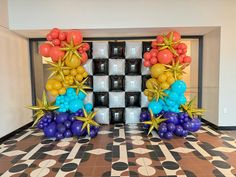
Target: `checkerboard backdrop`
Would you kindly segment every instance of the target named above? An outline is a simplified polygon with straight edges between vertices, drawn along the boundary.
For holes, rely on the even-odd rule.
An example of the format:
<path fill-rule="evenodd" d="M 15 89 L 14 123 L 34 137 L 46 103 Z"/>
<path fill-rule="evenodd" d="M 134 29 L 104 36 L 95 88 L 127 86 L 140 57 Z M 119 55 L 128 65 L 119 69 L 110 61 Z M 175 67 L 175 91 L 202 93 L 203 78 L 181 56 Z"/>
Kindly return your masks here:
<path fill-rule="evenodd" d="M 93 89 L 92 91 L 88 91 L 86 102 L 91 102 L 94 106 L 94 110 L 97 111 L 96 119 L 99 123 L 106 124 L 122 122 L 127 123 L 135 123 L 139 122 L 139 115 L 142 109 L 146 108 L 148 105 L 148 101 L 146 97 L 143 93 L 145 87 L 146 80 L 150 78 L 149 68 L 143 67 L 142 60 L 143 53 L 150 50 L 151 46 L 151 42 L 143 41 L 128 41 L 117 42 L 101 41 L 89 42 L 91 48 L 88 53 L 89 59 L 84 66 L 89 74 L 89 78 L 87 82 Z"/>

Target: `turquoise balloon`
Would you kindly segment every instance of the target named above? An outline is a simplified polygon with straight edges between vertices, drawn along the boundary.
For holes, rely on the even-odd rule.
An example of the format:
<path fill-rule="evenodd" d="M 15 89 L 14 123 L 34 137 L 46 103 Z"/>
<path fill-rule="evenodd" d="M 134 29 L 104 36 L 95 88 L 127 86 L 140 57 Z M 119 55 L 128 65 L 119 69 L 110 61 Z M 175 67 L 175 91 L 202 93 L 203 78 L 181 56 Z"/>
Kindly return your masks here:
<path fill-rule="evenodd" d="M 66 95 L 69 95 L 67 96 L 71 95 L 76 94 L 75 90 L 72 88 L 67 88 L 66 93 Z"/>
<path fill-rule="evenodd" d="M 69 105 L 69 109 L 72 113 L 76 112 L 80 109 L 82 109 L 84 105 L 82 100 L 76 99 L 72 101 L 71 101 Z"/>
<path fill-rule="evenodd" d="M 179 103 L 181 104 L 185 104 L 187 101 L 186 97 L 184 95 L 179 98 Z"/>
<path fill-rule="evenodd" d="M 169 93 L 169 99 L 173 101 L 177 101 L 179 98 L 178 94 L 177 93 L 172 91 L 172 92 Z"/>
<path fill-rule="evenodd" d="M 165 102 L 161 99 L 159 99 L 158 101 L 163 107 L 165 104 Z"/>
<path fill-rule="evenodd" d="M 148 109 L 152 111 L 154 113 L 152 114 L 157 114 L 161 112 L 162 108 L 162 106 L 160 102 L 154 100 L 150 102 L 148 106 Z"/>
<path fill-rule="evenodd" d="M 174 82 L 171 86 L 171 91 L 173 91 L 177 93 L 178 94 L 183 94 L 186 90 L 186 86 L 185 82 L 181 80 L 178 80 Z"/>
<path fill-rule="evenodd" d="M 164 93 L 168 95 L 169 95 L 170 91 L 171 90 L 167 89 L 163 91 L 165 92 Z"/>
<path fill-rule="evenodd" d="M 86 103 L 88 104 L 85 104 L 84 109 L 85 107 L 86 112 L 90 113 L 92 111 L 93 107 L 94 106 L 90 103 Z"/>
<path fill-rule="evenodd" d="M 170 106 L 170 107 L 175 105 L 175 102 L 169 99 L 166 99 L 166 105 Z"/>
<path fill-rule="evenodd" d="M 84 100 L 86 96 L 86 94 L 80 91 L 78 94 L 78 98 L 82 100 Z"/>

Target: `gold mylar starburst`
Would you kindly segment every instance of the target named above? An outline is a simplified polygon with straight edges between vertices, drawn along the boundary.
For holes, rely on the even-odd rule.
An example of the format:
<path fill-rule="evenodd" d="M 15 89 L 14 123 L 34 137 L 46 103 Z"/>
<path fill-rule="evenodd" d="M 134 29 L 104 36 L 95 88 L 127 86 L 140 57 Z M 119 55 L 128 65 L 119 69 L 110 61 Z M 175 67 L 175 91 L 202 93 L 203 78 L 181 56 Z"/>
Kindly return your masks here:
<path fill-rule="evenodd" d="M 168 71 L 172 73 L 173 73 L 175 81 L 176 79 L 177 81 L 177 76 L 179 75 L 183 76 L 182 75 L 186 73 L 186 72 L 183 71 L 186 66 L 185 64 L 180 64 L 178 60 L 176 63 L 173 59 L 172 61 L 172 65 L 163 65 L 168 68 L 165 70 Z"/>
<path fill-rule="evenodd" d="M 93 125 L 91 126 L 96 126 L 96 127 L 100 126 L 97 122 L 93 120 L 95 115 L 96 115 L 96 112 L 91 112 L 88 114 L 85 109 L 83 109 L 84 117 L 78 117 L 80 116 L 75 117 L 76 119 L 82 121 L 83 123 L 82 129 L 83 131 L 86 127 L 87 129 L 88 135 L 90 135 L 90 126 Z"/>
<path fill-rule="evenodd" d="M 205 112 L 205 111 L 204 109 L 194 108 L 193 107 L 195 104 L 195 100 L 196 100 L 194 97 L 193 99 L 188 102 L 189 103 L 183 104 L 182 103 L 181 108 L 183 112 L 187 112 L 187 113 L 191 119 L 192 118 L 194 117 L 192 116 L 203 116 L 203 112 Z"/>
<path fill-rule="evenodd" d="M 151 133 L 154 128 L 157 130 L 158 130 L 159 124 L 164 121 L 168 119 L 162 118 L 162 115 L 161 115 L 156 118 L 154 116 L 153 112 L 150 110 L 149 109 L 150 115 L 150 121 L 147 121 L 141 122 L 148 125 L 150 125 L 149 132 L 148 130 L 148 135 Z"/>
<path fill-rule="evenodd" d="M 84 44 L 82 43 L 79 45 L 74 45 L 73 39 L 71 37 L 70 44 L 66 43 L 65 41 L 64 45 L 65 43 L 65 47 L 60 49 L 60 50 L 65 51 L 66 51 L 66 53 L 63 58 L 63 60 L 67 58 L 68 56 L 69 60 L 71 59 L 73 54 L 75 54 L 80 60 L 81 58 L 81 57 L 78 51 L 77 51 L 79 47 L 80 47 Z"/>
<path fill-rule="evenodd" d="M 69 87 L 77 89 L 76 90 L 76 94 L 80 93 L 78 92 L 80 91 L 86 94 L 87 94 L 85 91 L 85 89 L 90 89 L 92 88 L 84 84 L 87 80 L 88 78 L 89 77 L 85 78 L 82 82 L 78 82 L 75 78 L 75 85 Z"/>
<path fill-rule="evenodd" d="M 162 35 L 164 42 L 165 43 L 159 44 L 156 45 L 160 47 L 160 49 L 158 50 L 169 49 L 175 56 L 179 56 L 178 54 L 173 47 L 175 47 L 173 46 L 177 44 L 181 41 L 178 41 L 174 42 L 173 39 L 173 32 L 171 32 L 170 37 L 171 38 L 167 38 L 166 35 Z"/>
<path fill-rule="evenodd" d="M 45 91 L 43 91 L 42 98 L 42 100 L 41 100 L 37 98 L 37 105 L 35 106 L 28 106 L 26 107 L 32 110 L 36 111 L 36 112 L 33 116 L 33 118 L 35 118 L 34 122 L 32 126 L 33 126 L 38 123 L 41 118 L 47 113 L 45 112 L 53 111 L 59 108 L 59 106 L 55 106 L 51 103 L 48 103 Z"/>
<path fill-rule="evenodd" d="M 153 84 L 153 89 L 145 89 L 145 91 L 143 92 L 151 93 L 150 96 L 151 94 L 153 98 L 151 99 L 155 99 L 157 102 L 159 99 L 159 98 L 163 99 L 165 98 L 163 97 L 168 95 L 164 92 L 164 88 L 163 90 L 158 84 L 153 83 L 152 86 Z"/>
<path fill-rule="evenodd" d="M 65 63 L 61 61 L 61 58 L 57 63 L 49 62 L 47 63 L 49 64 L 53 67 L 48 68 L 48 70 L 52 71 L 52 72 L 48 78 L 50 78 L 57 75 L 58 74 L 61 76 L 64 81 L 65 81 L 65 79 L 64 75 L 63 70 L 70 69 L 70 67 L 65 66 L 64 67 Z"/>

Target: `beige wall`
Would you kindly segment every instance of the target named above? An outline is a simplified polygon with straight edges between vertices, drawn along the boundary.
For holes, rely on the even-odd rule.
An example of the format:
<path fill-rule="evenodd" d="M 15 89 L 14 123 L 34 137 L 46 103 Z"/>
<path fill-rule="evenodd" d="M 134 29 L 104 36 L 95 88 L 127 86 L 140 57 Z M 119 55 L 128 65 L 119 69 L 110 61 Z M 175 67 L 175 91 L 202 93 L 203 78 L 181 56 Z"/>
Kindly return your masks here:
<path fill-rule="evenodd" d="M 0 26 L 3 27 L 8 28 L 8 1 L 6 0 L 0 0 Z"/>
<path fill-rule="evenodd" d="M 29 57 L 29 53 L 28 40 L 17 35 L 2 27 L 0 27 L 0 82 L 1 80 L 0 89 L 0 137 L 10 133 L 15 130 L 32 121 L 32 112 L 24 107 L 27 105 L 32 105 L 31 92 L 30 74 Z"/>

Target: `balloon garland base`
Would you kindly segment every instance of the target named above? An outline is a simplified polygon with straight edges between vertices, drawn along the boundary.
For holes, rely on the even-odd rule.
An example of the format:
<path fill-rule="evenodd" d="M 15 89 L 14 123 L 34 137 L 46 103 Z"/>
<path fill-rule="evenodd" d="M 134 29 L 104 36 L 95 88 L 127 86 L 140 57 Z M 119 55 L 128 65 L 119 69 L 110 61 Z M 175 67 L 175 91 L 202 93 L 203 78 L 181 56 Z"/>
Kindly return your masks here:
<path fill-rule="evenodd" d="M 181 137 L 185 137 L 187 136 L 189 132 L 194 132 L 198 131 L 201 127 L 201 120 L 197 117 L 190 117 L 187 112 L 181 112 L 175 113 L 177 112 L 164 111 L 162 111 L 158 114 L 154 115 L 154 117 L 163 117 L 163 119 L 167 119 L 165 121 L 161 122 L 156 130 L 158 134 L 161 139 L 171 139 L 175 136 Z M 140 115 L 140 122 L 143 123 L 143 128 L 145 129 L 149 129 L 151 125 L 144 123 L 151 120 L 151 115 L 149 111 L 142 111 Z"/>

